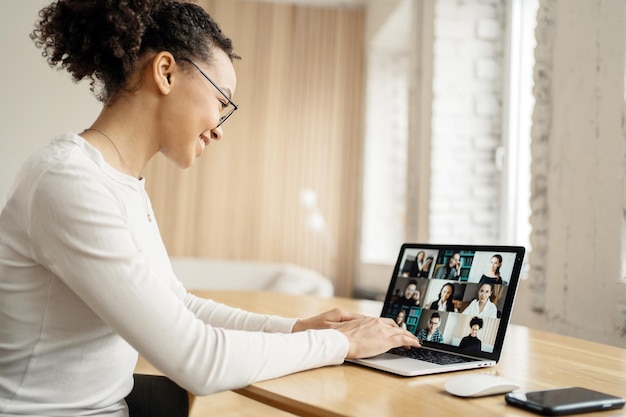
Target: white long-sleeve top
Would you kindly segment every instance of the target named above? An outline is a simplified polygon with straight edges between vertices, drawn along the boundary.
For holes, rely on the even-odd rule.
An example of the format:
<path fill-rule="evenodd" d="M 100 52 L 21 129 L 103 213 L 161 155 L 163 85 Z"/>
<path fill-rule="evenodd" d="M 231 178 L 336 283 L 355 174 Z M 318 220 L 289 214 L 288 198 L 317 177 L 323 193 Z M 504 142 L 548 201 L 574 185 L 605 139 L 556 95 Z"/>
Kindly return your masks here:
<path fill-rule="evenodd" d="M 481 313 L 478 299 L 474 299 L 463 312 L 463 314 L 467 314 L 478 317 L 483 318 L 487 318 L 491 317 L 493 318 L 497 318 L 497 314 L 498 312 L 497 307 L 494 303 L 489 300 L 488 299 Z"/>
<path fill-rule="evenodd" d="M 335 329 L 290 333 L 295 320 L 246 312 L 188 294 L 173 273 L 142 181 L 118 172 L 105 162 L 100 152 L 76 134 L 63 134 L 29 160 L 21 171 L 0 215 L 0 416 L 28 415 L 39 416 L 128 415 L 123 399 L 131 391 L 138 352 L 166 375 L 183 387 L 197 394 L 206 394 L 245 386 L 250 383 L 320 366 L 342 363 L 349 349 L 347 338 Z"/>

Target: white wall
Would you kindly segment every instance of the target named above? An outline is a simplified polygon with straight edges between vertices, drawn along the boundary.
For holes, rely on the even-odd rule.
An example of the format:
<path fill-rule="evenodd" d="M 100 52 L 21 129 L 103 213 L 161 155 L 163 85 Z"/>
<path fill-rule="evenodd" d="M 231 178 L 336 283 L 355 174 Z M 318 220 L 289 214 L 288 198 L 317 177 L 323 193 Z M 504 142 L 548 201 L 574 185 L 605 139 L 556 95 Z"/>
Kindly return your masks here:
<path fill-rule="evenodd" d="M 622 230 L 626 205 L 626 109 L 624 93 L 626 38 L 626 0 L 541 0 L 538 17 L 535 80 L 536 103 L 533 118 L 532 145 L 532 226 L 529 280 L 522 286 L 513 320 L 533 327 L 626 347 L 626 285 L 621 268 L 626 249 Z"/>
<path fill-rule="evenodd" d="M 435 7 L 433 58 L 434 70 L 432 116 L 430 210 L 429 241 L 439 243 L 492 243 L 501 241 L 500 200 L 502 173 L 496 166 L 496 151 L 502 144 L 502 114 L 504 47 L 506 11 L 505 2 L 498 0 L 458 0 L 456 1 L 437 1 Z"/>
<path fill-rule="evenodd" d="M 38 11 L 49 2 L 44 0 L 7 1 L 0 16 L 0 55 L 3 63 L 0 69 L 0 112 L 2 116 L 0 126 L 0 204 L 4 202 L 6 194 L 19 168 L 30 153 L 46 144 L 57 133 L 68 131 L 79 132 L 90 125 L 99 112 L 101 105 L 90 92 L 88 83 L 74 84 L 67 72 L 54 70 L 50 68 L 41 54 L 29 37 L 38 16 Z"/>
<path fill-rule="evenodd" d="M 406 204 L 401 203 L 407 201 L 408 117 L 408 100 L 410 77 L 410 65 L 409 48 L 412 11 L 411 2 L 404 0 L 400 2 L 372 2 L 367 12 L 367 25 L 366 54 L 367 58 L 363 166 L 363 192 L 360 261 L 371 264 L 393 264 L 396 260 L 398 249 L 405 240 Z M 362 274 L 358 274 L 356 286 L 363 286 Z"/>

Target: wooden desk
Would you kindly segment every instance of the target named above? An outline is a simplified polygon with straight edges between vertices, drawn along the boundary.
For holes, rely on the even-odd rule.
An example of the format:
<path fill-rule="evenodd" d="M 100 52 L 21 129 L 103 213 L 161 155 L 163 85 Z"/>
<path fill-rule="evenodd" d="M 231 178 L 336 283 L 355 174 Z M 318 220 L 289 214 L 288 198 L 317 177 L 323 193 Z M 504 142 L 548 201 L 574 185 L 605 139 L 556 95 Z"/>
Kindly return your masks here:
<path fill-rule="evenodd" d="M 256 383 L 235 392 L 286 412 L 312 416 L 405 416 L 412 415 L 435 416 L 443 415 L 476 416 L 530 416 L 533 414 L 506 405 L 503 395 L 473 399 L 462 399 L 451 396 L 444 391 L 445 381 L 462 372 L 405 378 L 349 364 L 302 372 L 273 380 Z M 619 348 L 512 325 L 507 334 L 503 355 L 497 366 L 468 372 L 497 374 L 521 384 L 521 391 L 577 385 L 626 397 L 626 350 Z M 251 311 L 294 317 L 309 317 L 336 306 L 374 316 L 379 315 L 382 305 L 378 302 L 340 298 L 324 299 L 314 297 L 258 292 L 202 291 L 198 295 Z M 625 415 L 626 409 L 593 414 L 601 416 Z"/>

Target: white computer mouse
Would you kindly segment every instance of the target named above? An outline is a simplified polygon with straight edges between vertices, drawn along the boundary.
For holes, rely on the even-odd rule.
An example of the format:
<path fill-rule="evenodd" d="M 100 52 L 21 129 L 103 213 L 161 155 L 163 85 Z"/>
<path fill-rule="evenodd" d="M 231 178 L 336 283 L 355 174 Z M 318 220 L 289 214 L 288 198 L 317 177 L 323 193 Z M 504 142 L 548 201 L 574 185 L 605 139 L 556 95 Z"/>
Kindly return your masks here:
<path fill-rule="evenodd" d="M 449 393 L 461 397 L 478 397 L 499 394 L 509 392 L 518 389 L 519 385 L 501 377 L 495 375 L 483 374 L 468 374 L 449 379 L 445 385 L 445 390 Z"/>

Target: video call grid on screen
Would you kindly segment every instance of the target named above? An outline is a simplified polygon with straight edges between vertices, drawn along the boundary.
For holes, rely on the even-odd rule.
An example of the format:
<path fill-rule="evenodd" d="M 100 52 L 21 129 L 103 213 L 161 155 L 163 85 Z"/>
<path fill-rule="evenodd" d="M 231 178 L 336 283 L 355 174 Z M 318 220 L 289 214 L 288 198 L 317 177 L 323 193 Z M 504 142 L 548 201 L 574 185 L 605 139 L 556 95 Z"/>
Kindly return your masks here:
<path fill-rule="evenodd" d="M 433 335 L 430 340 L 419 339 L 427 344 L 432 343 L 443 343 L 468 353 L 493 352 L 500 329 L 500 324 L 507 299 L 507 294 L 519 253 L 500 250 L 470 250 L 445 246 L 439 247 L 428 246 L 423 248 L 407 247 L 400 255 L 394 280 L 386 297 L 383 316 L 394 319 L 420 338 L 426 333 L 430 322 L 438 323 L 437 328 L 439 335 Z M 489 300 L 486 307 L 481 311 L 476 308 L 481 287 Z M 446 297 L 447 292 L 449 302 L 443 303 L 441 299 Z"/>

